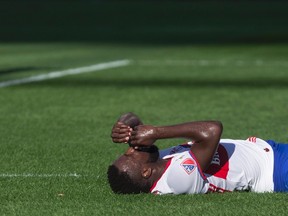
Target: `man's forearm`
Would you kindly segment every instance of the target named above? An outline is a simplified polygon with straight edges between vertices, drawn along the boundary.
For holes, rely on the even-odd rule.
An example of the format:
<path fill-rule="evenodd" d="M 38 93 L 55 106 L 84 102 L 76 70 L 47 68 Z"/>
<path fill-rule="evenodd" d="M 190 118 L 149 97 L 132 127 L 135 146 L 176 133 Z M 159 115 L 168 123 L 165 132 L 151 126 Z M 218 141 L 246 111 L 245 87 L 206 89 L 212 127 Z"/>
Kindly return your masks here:
<path fill-rule="evenodd" d="M 222 132 L 222 123 L 217 121 L 205 121 L 201 122 L 195 122 L 185 123 L 178 125 L 172 126 L 156 127 L 156 139 L 173 138 L 185 138 L 189 139 L 193 141 L 193 145 L 191 146 L 191 150 L 194 154 L 198 161 L 202 170 L 204 171 L 208 168 L 215 153 L 217 149 Z"/>
<path fill-rule="evenodd" d="M 156 139 L 177 138 L 184 138 L 192 140 L 196 142 L 201 142 L 201 141 L 211 137 L 212 136 L 214 136 L 221 124 L 220 122 L 216 121 L 198 121 L 196 122 L 190 122 L 176 125 L 168 126 L 160 126 L 156 127 L 156 131 L 155 136 Z"/>

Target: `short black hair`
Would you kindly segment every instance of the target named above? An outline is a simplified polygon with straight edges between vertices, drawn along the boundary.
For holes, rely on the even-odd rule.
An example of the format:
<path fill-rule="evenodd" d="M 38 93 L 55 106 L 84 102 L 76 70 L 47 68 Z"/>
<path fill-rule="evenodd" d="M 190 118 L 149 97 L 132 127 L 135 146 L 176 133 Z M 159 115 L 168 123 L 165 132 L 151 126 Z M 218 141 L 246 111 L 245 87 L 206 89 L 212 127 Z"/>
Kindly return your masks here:
<path fill-rule="evenodd" d="M 132 194 L 147 193 L 150 191 L 150 187 L 146 184 L 142 186 L 140 182 L 135 182 L 126 172 L 122 172 L 113 164 L 108 167 L 107 175 L 108 177 L 108 181 L 113 192 L 119 194 Z"/>

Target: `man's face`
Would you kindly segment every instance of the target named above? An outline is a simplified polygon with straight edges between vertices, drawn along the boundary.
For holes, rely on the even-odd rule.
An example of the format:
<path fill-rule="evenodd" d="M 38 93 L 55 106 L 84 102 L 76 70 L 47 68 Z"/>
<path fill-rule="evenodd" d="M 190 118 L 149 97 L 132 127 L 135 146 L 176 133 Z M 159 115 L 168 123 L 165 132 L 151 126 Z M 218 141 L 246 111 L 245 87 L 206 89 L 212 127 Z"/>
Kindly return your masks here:
<path fill-rule="evenodd" d="M 126 152 L 115 161 L 114 164 L 120 171 L 125 172 L 131 177 L 136 180 L 141 179 L 141 172 L 144 164 L 150 163 L 154 163 L 158 160 L 159 156 L 159 152 L 157 147 L 153 146 L 151 150 L 151 152 L 146 152 L 135 149 L 135 147 L 129 147 Z"/>

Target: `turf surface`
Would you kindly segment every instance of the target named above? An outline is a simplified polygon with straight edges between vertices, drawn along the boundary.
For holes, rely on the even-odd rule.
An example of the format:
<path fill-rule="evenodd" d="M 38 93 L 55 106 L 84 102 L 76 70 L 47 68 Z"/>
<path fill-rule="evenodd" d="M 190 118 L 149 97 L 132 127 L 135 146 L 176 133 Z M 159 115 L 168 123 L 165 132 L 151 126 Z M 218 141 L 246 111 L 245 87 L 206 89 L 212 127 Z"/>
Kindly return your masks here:
<path fill-rule="evenodd" d="M 102 45 L 95 43 L 25 43 L 7 44 L 1 43 L 0 82 L 55 71 L 86 66 L 103 62 L 125 59 L 132 60 L 129 66 L 22 85 L 0 88 L 0 152 L 0 215 L 7 215 L 160 215 L 284 215 L 288 211 L 286 194 L 269 194 L 235 193 L 202 195 L 156 196 L 147 194 L 123 196 L 116 195 L 111 192 L 106 179 L 106 168 L 127 147 L 113 144 L 110 139 L 110 130 L 117 117 L 124 112 L 131 111 L 138 113 L 145 123 L 158 125 L 179 123 L 185 121 L 205 119 L 219 119 L 225 124 L 223 137 L 244 139 L 251 135 L 259 136 L 265 139 L 273 139 L 288 143 L 287 125 L 288 91 L 288 44 L 252 45 L 173 45 L 169 46 L 129 45 Z M 159 141 L 159 148 L 177 144 L 183 140 Z"/>

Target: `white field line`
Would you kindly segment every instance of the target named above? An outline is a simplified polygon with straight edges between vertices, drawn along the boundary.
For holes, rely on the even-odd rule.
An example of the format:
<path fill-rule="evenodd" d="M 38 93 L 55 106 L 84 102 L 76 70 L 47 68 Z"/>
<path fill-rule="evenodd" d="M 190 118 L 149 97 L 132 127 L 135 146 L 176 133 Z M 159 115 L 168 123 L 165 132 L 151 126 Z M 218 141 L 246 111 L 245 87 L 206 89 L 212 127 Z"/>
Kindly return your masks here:
<path fill-rule="evenodd" d="M 20 79 L 10 80 L 2 82 L 0 82 L 0 88 L 6 87 L 23 84 L 27 83 L 43 81 L 44 80 L 53 79 L 65 76 L 78 74 L 87 73 L 104 70 L 107 69 L 121 67 L 129 65 L 132 62 L 129 60 L 117 60 L 119 61 L 114 61 L 101 63 L 89 66 L 70 69 L 59 71 L 50 72 L 50 73 L 33 76 Z"/>
<path fill-rule="evenodd" d="M 19 174 L 13 173 L 15 174 L 4 173 L 0 173 L 0 178 L 27 178 L 31 177 L 36 178 L 44 178 L 61 177 L 80 177 L 82 176 L 76 173 L 60 174 L 39 174 L 27 173 Z"/>
<path fill-rule="evenodd" d="M 141 59 L 143 60 L 135 60 L 134 63 L 139 65 L 142 66 L 225 66 L 235 66 L 239 67 L 244 66 L 284 66 L 288 67 L 288 61 L 282 60 L 284 61 L 267 61 L 259 59 L 251 60 L 227 60 L 223 59 L 218 60 L 192 59 L 172 60 L 174 59 L 153 60 L 147 60 Z"/>

